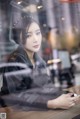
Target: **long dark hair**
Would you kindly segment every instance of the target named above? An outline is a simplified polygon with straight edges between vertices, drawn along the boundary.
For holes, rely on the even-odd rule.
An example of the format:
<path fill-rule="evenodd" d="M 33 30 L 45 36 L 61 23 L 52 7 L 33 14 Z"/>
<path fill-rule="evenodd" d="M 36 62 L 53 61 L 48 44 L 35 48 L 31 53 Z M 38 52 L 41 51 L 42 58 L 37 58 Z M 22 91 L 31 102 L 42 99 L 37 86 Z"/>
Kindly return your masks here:
<path fill-rule="evenodd" d="M 26 14 L 22 14 L 22 23 L 21 36 L 20 42 L 23 46 L 25 44 L 26 40 L 26 36 L 29 28 L 32 22 L 33 23 L 34 22 L 38 24 L 39 25 L 37 21 L 31 16 Z"/>

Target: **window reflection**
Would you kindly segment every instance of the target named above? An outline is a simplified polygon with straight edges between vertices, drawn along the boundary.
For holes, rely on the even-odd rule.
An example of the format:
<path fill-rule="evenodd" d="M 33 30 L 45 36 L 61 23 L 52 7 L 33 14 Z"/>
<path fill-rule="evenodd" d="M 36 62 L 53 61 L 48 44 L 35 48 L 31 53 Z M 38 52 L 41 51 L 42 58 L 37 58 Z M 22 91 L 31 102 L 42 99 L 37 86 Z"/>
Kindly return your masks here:
<path fill-rule="evenodd" d="M 22 20 L 23 18 L 22 14 L 25 14 L 24 17 L 29 15 L 30 17 L 35 19 L 39 24 L 41 27 L 41 32 L 43 36 L 42 45 L 41 49 L 40 49 L 39 53 L 46 62 L 50 59 L 50 60 L 54 58 L 55 58 L 54 50 L 55 52 L 56 50 L 56 58 L 59 58 L 58 51 L 58 50 L 62 50 L 66 49 L 71 54 L 75 54 L 73 53 L 79 52 L 80 48 L 80 38 L 79 40 L 80 34 L 80 13 L 79 15 L 80 10 L 80 6 L 78 3 L 66 4 L 64 3 L 63 5 L 60 1 L 56 0 L 10 0 L 4 1 L 6 0 L 1 0 L 0 3 L 0 52 L 0 61 L 1 65 L 3 62 L 3 68 L 5 62 L 7 66 L 7 61 L 9 57 L 10 54 L 18 47 L 20 43 L 21 35 L 20 33 L 22 28 L 23 22 Z M 27 34 L 26 35 L 28 38 Z M 1 67 L 2 69 L 2 66 Z"/>

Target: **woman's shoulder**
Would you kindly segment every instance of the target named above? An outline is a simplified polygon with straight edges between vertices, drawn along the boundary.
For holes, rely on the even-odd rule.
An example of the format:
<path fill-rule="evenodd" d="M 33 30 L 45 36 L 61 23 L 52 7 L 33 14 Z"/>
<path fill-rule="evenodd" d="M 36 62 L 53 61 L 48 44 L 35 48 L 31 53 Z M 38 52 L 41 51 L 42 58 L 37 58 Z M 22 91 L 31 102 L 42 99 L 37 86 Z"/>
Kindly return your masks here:
<path fill-rule="evenodd" d="M 21 61 L 20 62 L 22 61 L 24 56 L 24 52 L 23 48 L 19 47 L 17 49 L 11 53 L 8 59 L 8 62 L 14 62 L 19 61 L 17 62 Z"/>

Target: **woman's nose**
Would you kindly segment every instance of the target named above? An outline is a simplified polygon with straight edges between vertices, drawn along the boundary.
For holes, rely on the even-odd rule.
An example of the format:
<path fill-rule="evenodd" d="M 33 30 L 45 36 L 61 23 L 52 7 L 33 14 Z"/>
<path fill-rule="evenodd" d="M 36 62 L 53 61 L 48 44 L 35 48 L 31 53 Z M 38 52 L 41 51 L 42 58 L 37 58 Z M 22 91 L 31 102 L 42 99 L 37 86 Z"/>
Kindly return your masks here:
<path fill-rule="evenodd" d="M 38 39 L 36 35 L 37 34 L 33 34 L 33 39 L 34 41 L 32 42 L 37 42 L 37 38 Z"/>

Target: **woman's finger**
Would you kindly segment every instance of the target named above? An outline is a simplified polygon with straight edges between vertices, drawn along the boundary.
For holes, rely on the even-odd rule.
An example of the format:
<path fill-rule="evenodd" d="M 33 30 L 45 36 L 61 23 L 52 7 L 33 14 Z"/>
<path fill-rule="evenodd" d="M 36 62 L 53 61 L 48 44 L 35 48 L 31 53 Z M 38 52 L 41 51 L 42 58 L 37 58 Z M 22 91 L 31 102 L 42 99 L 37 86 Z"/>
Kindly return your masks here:
<path fill-rule="evenodd" d="M 73 103 L 72 102 L 71 107 L 76 105 L 74 104 L 76 103 Z"/>

